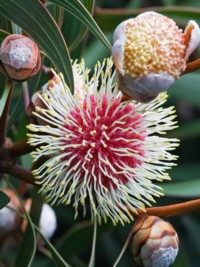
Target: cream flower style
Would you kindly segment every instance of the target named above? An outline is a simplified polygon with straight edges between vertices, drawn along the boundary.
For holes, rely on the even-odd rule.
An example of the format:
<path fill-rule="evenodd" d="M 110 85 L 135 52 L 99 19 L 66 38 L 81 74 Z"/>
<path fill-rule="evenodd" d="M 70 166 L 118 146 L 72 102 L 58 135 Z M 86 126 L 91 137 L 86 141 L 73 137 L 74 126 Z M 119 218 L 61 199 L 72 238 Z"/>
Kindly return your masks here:
<path fill-rule="evenodd" d="M 140 103 L 133 101 L 122 101 L 122 96 L 115 81 L 115 74 L 112 70 L 113 64 L 111 59 L 105 59 L 102 64 L 98 63 L 91 78 L 89 78 L 89 71 L 85 66 L 83 60 L 80 65 L 76 62 L 73 66 L 75 81 L 75 94 L 73 95 L 64 80 L 62 75 L 58 74 L 51 80 L 42 92 L 37 94 L 42 105 L 36 107 L 34 114 L 43 124 L 31 124 L 26 127 L 30 130 L 28 134 L 28 143 L 36 148 L 32 155 L 36 162 L 42 155 L 47 159 L 42 165 L 33 171 L 37 184 L 41 187 L 39 191 L 51 204 L 62 203 L 67 205 L 72 204 L 75 209 L 75 218 L 82 205 L 84 217 L 88 211 L 93 219 L 100 223 L 110 218 L 114 224 L 133 221 L 133 213 L 137 213 L 137 209 L 143 210 L 153 202 L 155 197 L 162 195 L 161 188 L 154 184 L 154 181 L 161 181 L 170 178 L 166 171 L 174 165 L 172 161 L 178 158 L 170 153 L 178 144 L 178 140 L 163 137 L 166 131 L 174 129 L 176 125 L 174 107 L 162 108 L 167 98 L 167 94 L 163 93 L 149 103 Z"/>

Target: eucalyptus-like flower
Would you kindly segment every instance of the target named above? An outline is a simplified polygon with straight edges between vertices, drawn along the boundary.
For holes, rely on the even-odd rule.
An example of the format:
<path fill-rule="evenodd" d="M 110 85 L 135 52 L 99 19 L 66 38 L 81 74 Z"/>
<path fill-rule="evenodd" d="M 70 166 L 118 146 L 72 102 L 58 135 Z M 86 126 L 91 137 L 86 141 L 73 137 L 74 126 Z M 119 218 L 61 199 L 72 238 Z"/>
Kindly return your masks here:
<path fill-rule="evenodd" d="M 85 68 L 83 60 L 78 67 L 83 93 L 81 98 L 71 93 L 61 74 L 56 74 L 43 91 L 37 95 L 43 105 L 36 106 L 34 114 L 38 119 L 42 120 L 42 124 L 31 124 L 26 127 L 30 130 L 28 134 L 28 143 L 37 148 L 31 153 L 36 162 L 42 155 L 46 162 L 33 171 L 37 184 L 41 187 L 39 191 L 51 204 L 62 203 L 67 205 L 72 204 L 75 209 L 75 218 L 82 205 L 84 217 L 89 210 L 92 220 L 96 219 L 100 223 L 110 218 L 114 224 L 133 221 L 133 213 L 137 213 L 137 209 L 143 210 L 153 202 L 155 197 L 162 195 L 161 188 L 153 182 L 170 178 L 166 170 L 174 166 L 173 162 L 177 157 L 171 154 L 171 150 L 175 149 L 178 144 L 177 139 L 170 139 L 163 136 L 166 132 L 176 127 L 174 107 L 162 108 L 167 98 L 167 93 L 162 93 L 154 100 L 146 104 L 130 101 L 122 101 L 122 96 L 115 81 L 115 75 L 112 71 L 113 64 L 111 59 L 106 59 L 102 64 L 98 63 L 91 78 L 87 77 L 89 70 Z M 79 81 L 75 80 L 75 88 Z"/>
<path fill-rule="evenodd" d="M 161 92 L 167 90 L 170 85 L 185 71 L 188 59 L 192 52 L 196 49 L 200 42 L 200 31 L 199 27 L 195 21 L 191 20 L 185 30 L 180 29 L 172 19 L 155 12 L 144 12 L 138 16 L 127 20 L 118 25 L 114 33 L 112 54 L 114 63 L 117 71 L 119 87 L 124 94 L 135 100 L 142 102 L 147 102 L 153 99 Z"/>

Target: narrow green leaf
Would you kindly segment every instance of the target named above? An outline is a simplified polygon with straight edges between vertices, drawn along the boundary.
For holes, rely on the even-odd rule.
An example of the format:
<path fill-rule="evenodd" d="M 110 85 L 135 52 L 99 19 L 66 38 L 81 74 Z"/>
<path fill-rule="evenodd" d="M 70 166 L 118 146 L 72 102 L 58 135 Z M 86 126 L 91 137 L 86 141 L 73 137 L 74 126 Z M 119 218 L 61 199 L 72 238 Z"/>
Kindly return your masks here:
<path fill-rule="evenodd" d="M 69 47 L 70 51 L 73 51 L 79 44 L 84 37 L 87 31 L 87 28 L 85 26 L 81 25 L 81 27 L 78 23 L 77 27 L 79 28 L 78 34 L 76 34 L 76 38 L 74 39 L 72 43 Z M 94 0 L 85 0 L 84 2 L 85 6 L 90 14 L 93 13 L 94 5 Z"/>
<path fill-rule="evenodd" d="M 26 31 L 27 33 L 31 35 L 41 48 L 47 55 L 58 71 L 62 72 L 70 88 L 73 89 L 73 76 L 71 64 L 69 55 L 66 44 L 62 35 L 54 20 L 46 8 L 42 4 L 39 0 L 31 1 L 33 0 L 11 0 L 3 1 L 5 0 L 0 0 L 0 14 L 11 20 Z"/>
<path fill-rule="evenodd" d="M 76 224 L 67 231 L 62 237 L 57 244 L 57 248 L 61 255 L 67 259 L 71 256 L 71 255 L 76 254 L 85 249 L 86 247 L 90 246 L 92 237 L 92 226 L 91 222 L 87 221 L 86 222 L 78 223 Z"/>
<path fill-rule="evenodd" d="M 66 232 L 59 241 L 56 246 L 56 247 L 59 252 L 65 259 L 69 260 L 72 255 L 76 255 L 90 247 L 93 234 L 93 227 L 90 221 L 83 221 L 85 222 L 77 223 Z M 108 233 L 112 228 L 113 230 L 113 225 L 108 223 L 103 225 L 98 228 L 98 234 L 97 239 L 101 238 L 103 234 Z"/>
<path fill-rule="evenodd" d="M 0 191 L 0 209 L 1 209 L 7 205 L 9 203 L 10 199 L 4 192 Z"/>
<path fill-rule="evenodd" d="M 0 43 L 10 34 L 8 32 L 4 31 L 1 29 L 0 30 Z"/>
<path fill-rule="evenodd" d="M 39 234 L 41 236 L 49 250 L 50 251 L 53 258 L 53 260 L 56 264 L 57 266 L 62 267 L 67 267 L 69 266 L 64 260 L 61 256 L 56 250 L 50 242 L 45 237 L 40 231 L 38 227 L 35 225 L 38 225 L 40 217 L 40 215 L 43 203 L 42 197 L 37 193 L 37 189 L 35 189 L 34 192 L 32 200 L 31 212 L 30 213 L 32 220 L 34 223 L 34 227 Z"/>
<path fill-rule="evenodd" d="M 66 262 L 65 261 L 62 257 L 49 241 L 41 232 L 38 227 L 35 226 L 36 231 L 37 231 L 44 241 L 47 247 L 51 253 L 51 254 L 53 258 L 54 263 L 55 261 L 56 266 L 61 267 L 69 267 L 69 264 Z"/>
<path fill-rule="evenodd" d="M 24 107 L 23 96 L 21 88 L 20 89 L 20 93 L 13 97 L 14 102 L 11 102 L 11 113 L 8 119 L 7 128 L 9 129 L 14 123 L 18 121 L 18 120 L 24 113 Z"/>
<path fill-rule="evenodd" d="M 162 188 L 164 189 L 164 193 L 166 196 L 183 197 L 187 197 L 191 198 L 196 197 L 200 197 L 200 179 L 195 179 L 197 180 L 192 180 L 180 182 L 173 183 L 175 182 L 171 182 L 168 184 L 162 184 Z"/>
<path fill-rule="evenodd" d="M 94 18 L 95 20 L 99 26 L 103 31 L 113 31 L 116 27 L 117 25 L 123 21 L 132 17 L 134 17 L 143 12 L 148 11 L 152 11 L 152 10 L 151 6 L 150 8 L 138 9 L 99 9 L 95 11 Z M 165 7 L 154 7 L 153 9 L 154 11 L 170 17 L 171 18 L 175 20 L 180 24 L 182 24 L 186 25 L 188 21 L 189 20 L 193 19 L 198 23 L 200 23 L 200 8 L 185 7 L 175 6 L 171 7 L 167 6 Z"/>
<path fill-rule="evenodd" d="M 95 254 L 96 248 L 97 232 L 97 220 L 95 220 L 94 223 L 93 238 L 92 247 L 90 259 L 88 267 L 94 267 L 95 265 Z"/>
<path fill-rule="evenodd" d="M 7 84 L 5 87 L 4 92 L 3 90 L 3 94 L 0 100 L 0 118 L 2 115 L 3 111 L 6 104 L 7 99 L 9 94 L 10 88 L 10 84 Z"/>
<path fill-rule="evenodd" d="M 88 11 L 84 6 L 79 0 L 50 0 L 50 2 L 51 2 L 58 5 L 62 7 L 79 19 L 102 43 L 106 46 L 109 51 L 111 51 L 111 45 L 93 18 Z"/>
<path fill-rule="evenodd" d="M 26 267 L 30 267 L 34 257 L 36 250 L 36 236 L 33 223 L 32 222 L 31 218 L 27 211 L 21 198 L 15 188 L 9 181 L 8 179 L 5 179 L 9 186 L 13 191 L 17 197 L 23 209 L 25 215 L 27 219 L 28 223 L 27 229 L 18 254 L 15 264 L 15 266 Z"/>

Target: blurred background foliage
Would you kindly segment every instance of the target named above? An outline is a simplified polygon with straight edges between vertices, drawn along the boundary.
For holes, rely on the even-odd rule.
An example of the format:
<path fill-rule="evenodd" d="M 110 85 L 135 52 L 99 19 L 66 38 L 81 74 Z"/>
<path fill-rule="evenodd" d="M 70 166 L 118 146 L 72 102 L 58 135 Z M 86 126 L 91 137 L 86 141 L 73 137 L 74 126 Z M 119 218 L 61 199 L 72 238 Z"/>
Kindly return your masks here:
<path fill-rule="evenodd" d="M 112 44 L 113 32 L 118 23 L 128 18 L 133 17 L 146 10 L 154 10 L 175 19 L 178 25 L 183 28 L 187 25 L 188 20 L 193 19 L 200 23 L 200 1 L 196 0 L 102 0 L 90 1 L 83 0 L 82 3 L 89 12 L 77 5 L 77 1 L 52 0 L 46 3 L 46 7 L 61 29 L 62 35 L 58 30 L 49 14 L 40 8 L 39 1 L 15 0 L 4 1 L 0 0 L 0 43 L 8 33 L 20 33 L 24 31 L 32 36 L 39 45 L 43 53 L 43 63 L 47 66 L 53 66 L 64 74 L 69 83 L 73 88 L 73 80 L 71 74 L 70 58 L 75 59 L 85 58 L 86 65 L 92 69 L 96 62 L 110 55 L 109 40 Z M 169 90 L 169 100 L 166 105 L 176 105 L 179 128 L 171 132 L 168 136 L 179 138 L 181 142 L 180 146 L 175 153 L 179 155 L 178 166 L 173 168 L 170 172 L 172 181 L 163 184 L 165 196 L 159 199 L 156 205 L 163 205 L 176 203 L 200 197 L 200 74 L 198 70 L 197 72 L 185 75 L 173 84 Z M 51 240 L 54 247 L 71 266 L 83 267 L 88 266 L 92 244 L 93 227 L 89 220 L 80 218 L 74 221 L 73 216 L 74 212 L 72 207 L 60 206 L 54 208 L 57 216 L 58 224 L 56 232 Z M 200 210 L 192 213 L 174 217 L 169 219 L 177 231 L 180 241 L 180 250 L 173 267 L 200 267 Z M 13 265 L 18 267 L 29 266 L 18 258 L 34 257 L 31 267 L 41 266 L 45 267 L 58 266 L 66 266 L 59 257 L 51 259 L 48 252 L 55 253 L 46 243 L 46 249 L 34 251 L 35 239 L 32 231 L 27 231 L 24 238 L 28 240 L 25 247 L 22 238 L 12 240 L 14 245 L 4 248 L 0 243 L 0 267 Z M 8 123 L 8 136 L 15 142 L 22 140 L 26 135 L 26 118 L 22 87 L 28 86 L 30 96 L 44 84 L 49 78 L 41 71 L 36 76 L 29 80 L 27 84 L 16 83 L 12 100 Z M 109 223 L 98 228 L 95 266 L 112 266 L 116 259 L 128 235 L 132 225 L 114 227 Z M 39 213 L 41 198 L 32 192 L 32 188 L 28 185 L 26 194 L 32 196 L 36 212 L 32 214 L 31 222 Z M 131 256 L 130 248 L 128 248 L 118 266 L 124 267 L 135 266 Z M 6 80 L 0 73 L 0 98 L 5 97 Z M 28 154 L 19 159 L 20 164 L 27 168 L 31 166 L 31 159 Z M 102 31 L 89 20 L 90 12 Z M 17 189 L 21 183 L 12 176 L 12 182 Z M 200 55 L 200 47 L 191 58 L 196 60 Z M 68 48 L 67 51 L 62 37 L 63 36 Z M 5 183 L 1 182 L 1 187 L 5 187 Z M 22 250 L 18 243 L 22 244 Z"/>

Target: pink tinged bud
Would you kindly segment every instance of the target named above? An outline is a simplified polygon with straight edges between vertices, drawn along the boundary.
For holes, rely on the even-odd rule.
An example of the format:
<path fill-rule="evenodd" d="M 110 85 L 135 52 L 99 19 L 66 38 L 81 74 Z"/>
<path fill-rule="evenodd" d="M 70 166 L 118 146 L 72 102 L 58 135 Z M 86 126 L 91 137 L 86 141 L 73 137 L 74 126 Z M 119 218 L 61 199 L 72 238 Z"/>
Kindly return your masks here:
<path fill-rule="evenodd" d="M 170 85 L 184 72 L 189 55 L 196 49 L 200 41 L 200 31 L 198 26 L 194 21 L 190 21 L 184 33 L 174 22 L 174 21 L 160 14 L 153 12 L 146 12 L 134 18 L 124 21 L 117 27 L 114 33 L 112 55 L 117 72 L 118 82 L 119 87 L 124 94 L 137 101 L 142 102 L 148 102 L 157 97 L 160 92 L 167 90 Z"/>
<path fill-rule="evenodd" d="M 179 247 L 179 242 L 177 234 L 171 224 L 158 217 L 154 216 L 146 216 L 135 225 L 133 232 L 132 250 L 135 261 L 140 265 L 146 267 L 167 267 L 173 263 L 177 255 Z"/>
<path fill-rule="evenodd" d="M 29 38 L 22 35 L 13 34 L 5 38 L 1 45 L 0 52 L 0 59 L 5 72 L 8 76 L 10 78 L 17 81 L 23 81 L 31 77 L 36 74 L 39 70 L 41 66 L 41 59 L 39 49 L 37 45 L 34 41 Z"/>

